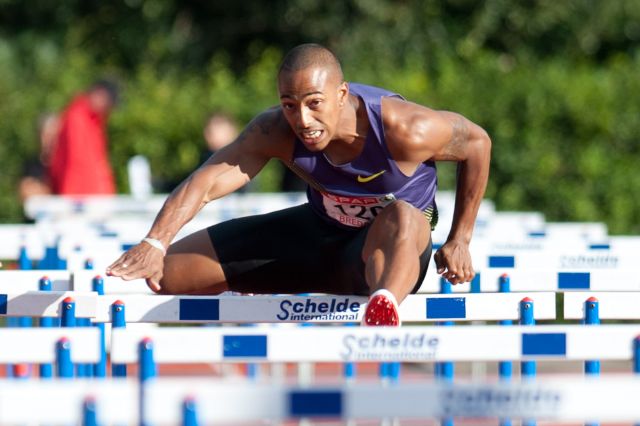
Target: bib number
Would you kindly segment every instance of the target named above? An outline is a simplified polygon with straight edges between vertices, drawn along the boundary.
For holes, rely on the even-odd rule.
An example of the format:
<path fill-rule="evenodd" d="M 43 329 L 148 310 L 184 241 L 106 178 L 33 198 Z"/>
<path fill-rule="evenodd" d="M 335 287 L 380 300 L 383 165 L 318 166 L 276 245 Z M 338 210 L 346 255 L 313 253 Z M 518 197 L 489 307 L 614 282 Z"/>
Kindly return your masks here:
<path fill-rule="evenodd" d="M 322 192 L 323 204 L 327 215 L 344 225 L 358 228 L 365 226 L 370 223 L 385 206 L 396 200 L 395 196 L 391 194 L 380 196 L 343 196 Z"/>

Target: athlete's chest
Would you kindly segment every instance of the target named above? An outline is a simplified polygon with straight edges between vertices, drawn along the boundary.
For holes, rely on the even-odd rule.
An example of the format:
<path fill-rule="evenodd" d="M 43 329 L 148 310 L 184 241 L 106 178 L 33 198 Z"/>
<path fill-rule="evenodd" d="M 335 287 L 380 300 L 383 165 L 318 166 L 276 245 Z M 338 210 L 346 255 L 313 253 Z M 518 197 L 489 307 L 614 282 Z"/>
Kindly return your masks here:
<path fill-rule="evenodd" d="M 395 192 L 405 185 L 407 177 L 402 174 L 382 146 L 366 146 L 359 156 L 347 164 L 334 164 L 323 152 L 300 152 L 294 156 L 294 164 L 312 179 L 314 184 L 325 191 L 343 194 L 386 194 Z M 380 142 L 374 141 L 367 141 L 368 145 Z"/>

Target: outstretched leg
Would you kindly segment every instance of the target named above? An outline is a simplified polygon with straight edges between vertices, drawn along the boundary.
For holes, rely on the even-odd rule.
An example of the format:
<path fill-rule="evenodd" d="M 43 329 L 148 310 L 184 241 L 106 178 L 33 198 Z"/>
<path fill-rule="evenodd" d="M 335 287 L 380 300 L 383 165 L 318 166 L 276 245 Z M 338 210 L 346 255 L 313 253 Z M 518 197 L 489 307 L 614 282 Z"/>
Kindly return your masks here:
<path fill-rule="evenodd" d="M 365 276 L 371 291 L 372 295 L 363 321 L 365 325 L 398 325 L 397 305 L 412 291 L 420 277 L 420 258 L 422 254 L 429 246 L 431 235 L 429 222 L 425 215 L 418 209 L 403 201 L 397 201 L 382 210 L 371 225 L 366 238 L 362 254 L 365 265 Z"/>

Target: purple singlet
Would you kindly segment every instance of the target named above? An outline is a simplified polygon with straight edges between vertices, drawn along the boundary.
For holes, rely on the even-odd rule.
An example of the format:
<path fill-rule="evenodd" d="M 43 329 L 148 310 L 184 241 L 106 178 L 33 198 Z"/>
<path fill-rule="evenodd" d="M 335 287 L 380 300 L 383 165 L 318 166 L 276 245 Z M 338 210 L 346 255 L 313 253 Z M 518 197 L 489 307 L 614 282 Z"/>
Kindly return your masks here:
<path fill-rule="evenodd" d="M 364 148 L 359 157 L 348 163 L 340 165 L 332 164 L 323 152 L 310 152 L 301 141 L 296 140 L 291 168 L 310 183 L 307 193 L 310 204 L 317 213 L 334 223 L 357 228 L 366 226 L 384 206 L 396 200 L 404 200 L 424 212 L 434 227 L 437 220 L 437 212 L 435 201 L 437 182 L 436 169 L 433 161 L 428 161 L 420 164 L 412 176 L 406 176 L 399 168 L 392 158 L 386 145 L 381 113 L 381 98 L 385 96 L 401 96 L 383 89 L 355 83 L 349 83 L 350 93 L 361 98 L 365 104 L 370 124 L 370 129 L 366 137 Z"/>

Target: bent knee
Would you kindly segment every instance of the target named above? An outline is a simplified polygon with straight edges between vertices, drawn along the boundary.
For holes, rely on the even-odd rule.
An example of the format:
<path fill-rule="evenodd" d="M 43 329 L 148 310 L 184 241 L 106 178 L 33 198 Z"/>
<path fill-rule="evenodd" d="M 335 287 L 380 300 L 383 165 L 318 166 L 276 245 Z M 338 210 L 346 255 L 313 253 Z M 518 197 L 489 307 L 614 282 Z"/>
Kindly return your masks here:
<path fill-rule="evenodd" d="M 391 225 L 399 230 L 405 229 L 411 231 L 411 230 L 415 231 L 415 226 L 422 226 L 426 219 L 423 213 L 418 209 L 404 200 L 398 200 L 383 209 L 376 220 L 377 222 L 379 220 L 383 222 L 387 225 Z"/>

